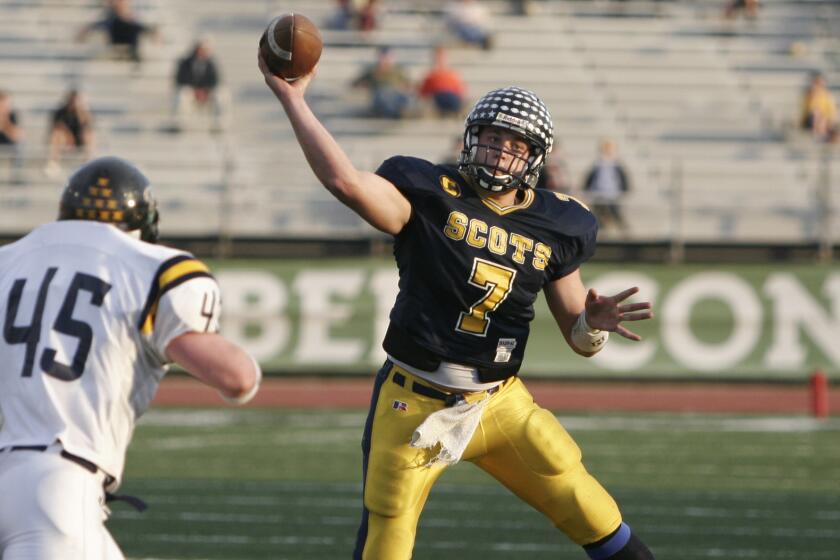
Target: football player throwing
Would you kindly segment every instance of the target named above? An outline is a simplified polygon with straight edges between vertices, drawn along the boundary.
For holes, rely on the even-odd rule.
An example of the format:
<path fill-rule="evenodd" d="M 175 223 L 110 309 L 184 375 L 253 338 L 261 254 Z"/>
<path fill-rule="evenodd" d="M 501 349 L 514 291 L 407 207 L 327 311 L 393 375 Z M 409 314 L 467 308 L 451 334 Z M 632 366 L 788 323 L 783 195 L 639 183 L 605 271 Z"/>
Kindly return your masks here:
<path fill-rule="evenodd" d="M 356 560 L 408 560 L 412 554 L 417 523 L 431 488 L 446 467 L 462 459 L 473 462 L 547 517 L 594 560 L 651 560 L 651 552 L 624 522 L 614 499 L 585 469 L 578 446 L 552 413 L 536 405 L 518 375 L 527 343 L 534 302 L 542 291 L 564 337 L 577 353 L 590 357 L 603 348 L 611 331 L 632 341 L 640 338 L 623 323 L 651 318 L 650 303 L 625 303 L 638 289 L 631 288 L 609 298 L 584 288 L 579 268 L 594 252 L 598 223 L 587 208 L 572 197 L 533 189 L 553 143 L 553 125 L 546 105 L 532 92 L 516 87 L 499 88 L 481 97 L 466 120 L 463 151 L 458 165 L 438 165 L 421 159 L 399 156 L 386 160 L 375 173 L 358 170 L 308 106 L 303 96 L 313 74 L 290 83 L 272 76 L 261 58 L 258 62 L 266 82 L 284 108 L 303 151 L 316 176 L 331 193 L 376 228 L 395 237 L 394 253 L 399 271 L 399 290 L 383 345 L 388 357 L 377 375 L 363 438 L 363 513 L 354 554 Z"/>

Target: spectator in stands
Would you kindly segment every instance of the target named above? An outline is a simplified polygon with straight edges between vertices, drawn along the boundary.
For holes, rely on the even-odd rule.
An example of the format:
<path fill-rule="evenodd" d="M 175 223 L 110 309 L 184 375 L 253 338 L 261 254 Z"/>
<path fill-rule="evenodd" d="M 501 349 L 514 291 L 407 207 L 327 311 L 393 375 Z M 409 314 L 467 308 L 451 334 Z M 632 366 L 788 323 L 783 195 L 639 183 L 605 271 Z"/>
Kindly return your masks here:
<path fill-rule="evenodd" d="M 106 14 L 104 18 L 87 25 L 80 30 L 77 37 L 78 41 L 84 41 L 90 33 L 96 30 L 104 31 L 107 35 L 109 43 L 113 48 L 112 53 L 116 58 L 129 60 L 139 63 L 141 59 L 139 46 L 141 35 L 148 34 L 157 35 L 157 31 L 152 27 L 140 22 L 132 13 L 129 0 L 109 0 Z"/>
<path fill-rule="evenodd" d="M 94 151 L 94 138 L 92 126 L 92 118 L 82 95 L 78 90 L 70 90 L 61 104 L 53 113 L 48 138 L 48 158 L 44 172 L 51 177 L 57 176 L 61 172 L 60 159 L 64 151 L 79 150 L 83 151 L 85 158 L 90 160 Z"/>
<path fill-rule="evenodd" d="M 378 27 L 380 18 L 378 0 L 367 0 L 358 11 L 358 29 L 363 32 L 368 32 L 374 30 Z"/>
<path fill-rule="evenodd" d="M 511 11 L 514 15 L 523 16 L 527 16 L 531 15 L 535 12 L 533 0 L 510 0 Z"/>
<path fill-rule="evenodd" d="M 459 39 L 465 43 L 479 46 L 486 50 L 492 48 L 492 36 L 489 29 L 490 21 L 490 15 L 487 9 L 476 0 L 450 0 L 444 8 L 446 25 Z"/>
<path fill-rule="evenodd" d="M 376 0 L 338 0 L 336 8 L 333 14 L 326 20 L 325 25 L 326 29 L 341 30 L 358 30 L 364 32 L 372 31 L 379 26 L 379 2 Z"/>
<path fill-rule="evenodd" d="M 760 5 L 759 0 L 729 0 L 724 9 L 724 18 L 732 20 L 740 14 L 743 14 L 746 18 L 751 19 L 757 18 Z"/>
<path fill-rule="evenodd" d="M 19 173 L 21 164 L 20 143 L 23 136 L 23 132 L 18 120 L 17 114 L 12 105 L 11 96 L 7 92 L 0 90 L 0 159 L 9 161 L 9 177 L 11 182 L 16 183 L 20 181 Z"/>
<path fill-rule="evenodd" d="M 616 226 L 625 234 L 627 230 L 627 225 L 623 217 L 620 206 L 622 197 L 630 190 L 628 176 L 623 164 L 617 159 L 615 142 L 610 139 L 604 139 L 600 142 L 599 151 L 599 156 L 588 172 L 584 182 L 583 191 L 587 194 L 591 204 L 593 212 L 604 229 Z"/>
<path fill-rule="evenodd" d="M 173 119 L 175 132 L 182 128 L 182 118 L 187 107 L 206 108 L 212 112 L 214 129 L 221 130 L 224 107 L 219 86 L 220 76 L 209 42 L 205 39 L 200 39 L 194 44 L 189 53 L 178 61 L 175 77 L 175 93 L 173 99 Z"/>
<path fill-rule="evenodd" d="M 840 127 L 838 127 L 838 109 L 835 99 L 827 87 L 825 76 L 820 73 L 813 73 L 808 86 L 802 97 L 801 116 L 800 122 L 803 129 L 810 131 L 815 139 L 822 141 L 837 142 L 840 137 Z"/>
<path fill-rule="evenodd" d="M 364 87 L 369 91 L 371 100 L 370 107 L 371 113 L 377 117 L 398 119 L 404 117 L 412 102 L 412 86 L 411 81 L 403 67 L 398 63 L 392 50 L 388 47 L 382 47 L 378 50 L 376 62 L 363 71 L 351 84 L 355 87 Z"/>
<path fill-rule="evenodd" d="M 337 0 L 335 10 L 327 19 L 324 24 L 325 29 L 339 30 L 344 31 L 353 29 L 355 27 L 356 13 L 355 7 L 352 0 Z"/>
<path fill-rule="evenodd" d="M 433 65 L 423 78 L 419 91 L 420 98 L 431 100 L 439 116 L 460 116 L 465 101 L 466 87 L 459 72 L 448 65 L 446 50 L 443 46 L 437 46 L 433 52 Z"/>

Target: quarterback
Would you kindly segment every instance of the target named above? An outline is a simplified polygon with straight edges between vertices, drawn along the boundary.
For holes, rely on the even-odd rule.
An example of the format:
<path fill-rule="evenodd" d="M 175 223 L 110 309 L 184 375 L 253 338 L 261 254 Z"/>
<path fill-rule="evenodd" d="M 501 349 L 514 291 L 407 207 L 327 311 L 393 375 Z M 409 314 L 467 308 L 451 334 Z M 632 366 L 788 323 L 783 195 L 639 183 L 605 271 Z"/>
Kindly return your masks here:
<path fill-rule="evenodd" d="M 147 409 L 170 362 L 176 362 L 195 377 L 218 390 L 227 402 L 243 404 L 256 394 L 261 377 L 260 367 L 247 353 L 218 334 L 220 291 L 207 266 L 188 253 L 154 244 L 158 235 L 158 213 L 148 180 L 137 168 L 123 160 L 109 156 L 88 162 L 70 178 L 60 201 L 59 220 L 39 227 L 15 243 L 0 248 L 0 305 L 3 335 L 0 345 L 0 415 L 0 556 L 4 560 L 116 560 L 124 557 L 104 525 L 108 512 L 106 501 L 123 498 L 141 508 L 144 504 L 135 498 L 113 495 L 121 482 L 126 451 L 137 419 Z"/>
<path fill-rule="evenodd" d="M 576 352 L 589 357 L 603 348 L 611 331 L 632 340 L 640 340 L 623 322 L 651 318 L 650 303 L 622 303 L 638 290 L 633 287 L 609 298 L 584 288 L 578 269 L 594 252 L 598 224 L 586 207 L 571 197 L 533 189 L 553 143 L 553 124 L 545 104 L 532 92 L 516 87 L 497 89 L 482 96 L 466 119 L 463 150 L 458 165 L 437 165 L 417 158 L 398 156 L 386 160 L 375 173 L 358 170 L 309 108 L 303 97 L 312 73 L 290 84 L 273 76 L 259 58 L 266 83 L 282 104 L 310 166 L 326 188 L 374 227 L 395 237 L 394 253 L 399 271 L 399 290 L 383 345 L 388 357 L 376 378 L 363 438 L 363 512 L 354 555 L 357 560 L 410 560 L 418 520 L 432 486 L 447 466 L 464 459 L 480 467 L 545 516 L 595 560 L 651 560 L 653 555 L 623 520 L 615 501 L 584 467 L 579 448 L 553 414 L 537 405 L 518 376 L 528 339 L 534 301 L 542 291 L 564 337 Z"/>

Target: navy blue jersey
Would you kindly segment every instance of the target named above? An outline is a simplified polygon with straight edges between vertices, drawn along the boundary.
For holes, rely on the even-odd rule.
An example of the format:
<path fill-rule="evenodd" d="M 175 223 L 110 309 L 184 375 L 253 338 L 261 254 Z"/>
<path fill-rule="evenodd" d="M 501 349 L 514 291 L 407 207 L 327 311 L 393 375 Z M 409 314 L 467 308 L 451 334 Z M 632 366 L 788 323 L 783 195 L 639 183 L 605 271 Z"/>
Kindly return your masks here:
<path fill-rule="evenodd" d="M 502 207 L 479 195 L 460 174 L 456 166 L 435 164 L 416 158 L 398 156 L 385 160 L 376 173 L 393 183 L 412 204 L 411 219 L 395 239 L 394 251 L 399 270 L 399 292 L 390 316 L 392 326 L 403 332 L 416 344 L 444 360 L 515 373 L 522 360 L 534 313 L 533 304 L 544 285 L 574 271 L 594 253 L 598 223 L 591 213 L 577 201 L 564 195 L 546 191 L 526 190 L 522 201 L 510 207 Z"/>

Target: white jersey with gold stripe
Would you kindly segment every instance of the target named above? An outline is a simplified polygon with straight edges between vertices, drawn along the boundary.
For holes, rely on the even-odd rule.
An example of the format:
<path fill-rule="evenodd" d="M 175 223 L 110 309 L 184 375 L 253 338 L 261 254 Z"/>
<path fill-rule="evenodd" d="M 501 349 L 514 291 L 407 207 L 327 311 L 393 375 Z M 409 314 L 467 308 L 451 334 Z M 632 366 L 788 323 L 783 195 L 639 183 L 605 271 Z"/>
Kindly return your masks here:
<path fill-rule="evenodd" d="M 87 221 L 60 221 L 40 226 L 24 238 L 0 249 L 0 320 L 3 328 L 0 343 L 0 448 L 22 445 L 48 445 L 58 440 L 67 451 L 93 462 L 119 483 L 126 452 L 137 419 L 148 407 L 167 368 L 166 348 L 171 340 L 185 332 L 217 332 L 220 309 L 220 292 L 206 265 L 185 252 L 142 242 L 110 225 Z"/>

